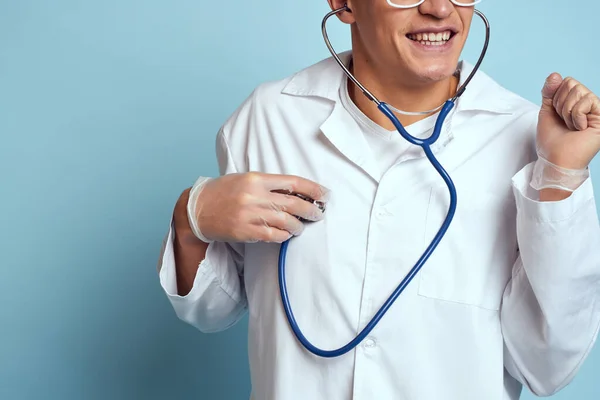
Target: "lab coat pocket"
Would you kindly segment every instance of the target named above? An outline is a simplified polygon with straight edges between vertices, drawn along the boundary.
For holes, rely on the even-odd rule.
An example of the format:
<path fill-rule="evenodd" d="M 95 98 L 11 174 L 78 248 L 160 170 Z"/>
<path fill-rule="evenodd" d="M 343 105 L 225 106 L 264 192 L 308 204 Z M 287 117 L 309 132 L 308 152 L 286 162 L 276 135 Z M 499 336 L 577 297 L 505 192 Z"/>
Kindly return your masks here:
<path fill-rule="evenodd" d="M 419 273 L 419 294 L 424 297 L 474 306 L 490 310 L 499 310 L 503 291 L 511 275 L 512 266 L 516 258 L 516 218 L 512 211 L 513 200 L 509 193 L 505 194 L 493 193 L 486 189 L 475 190 L 457 185 L 458 199 L 456 212 L 447 232 Z M 449 205 L 449 194 L 446 184 L 431 189 L 425 225 L 424 248 L 430 244 L 446 217 Z"/>

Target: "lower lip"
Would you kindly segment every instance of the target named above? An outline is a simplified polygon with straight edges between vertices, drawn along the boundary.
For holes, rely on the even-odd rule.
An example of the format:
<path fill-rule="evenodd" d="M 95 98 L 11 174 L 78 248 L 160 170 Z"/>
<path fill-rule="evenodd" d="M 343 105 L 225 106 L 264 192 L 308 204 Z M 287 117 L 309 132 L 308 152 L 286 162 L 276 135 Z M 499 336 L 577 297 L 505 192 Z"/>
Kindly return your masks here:
<path fill-rule="evenodd" d="M 417 41 L 409 39 L 408 36 L 406 39 L 410 41 L 416 48 L 422 51 L 432 52 L 436 52 L 438 53 L 448 51 L 452 46 L 456 33 L 451 38 L 442 45 L 427 45 Z"/>

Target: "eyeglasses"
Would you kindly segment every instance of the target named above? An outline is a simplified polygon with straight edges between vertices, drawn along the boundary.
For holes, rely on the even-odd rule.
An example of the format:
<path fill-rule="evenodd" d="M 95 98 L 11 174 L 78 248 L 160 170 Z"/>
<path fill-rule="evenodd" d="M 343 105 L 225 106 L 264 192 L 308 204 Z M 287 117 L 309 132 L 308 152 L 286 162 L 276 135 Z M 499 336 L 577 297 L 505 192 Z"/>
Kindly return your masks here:
<path fill-rule="evenodd" d="M 387 3 L 391 6 L 397 8 L 411 8 L 416 7 L 424 3 L 425 0 L 387 0 Z M 469 6 L 473 6 L 481 2 L 483 0 L 449 0 L 454 4 L 458 6 L 462 6 L 466 7 Z"/>

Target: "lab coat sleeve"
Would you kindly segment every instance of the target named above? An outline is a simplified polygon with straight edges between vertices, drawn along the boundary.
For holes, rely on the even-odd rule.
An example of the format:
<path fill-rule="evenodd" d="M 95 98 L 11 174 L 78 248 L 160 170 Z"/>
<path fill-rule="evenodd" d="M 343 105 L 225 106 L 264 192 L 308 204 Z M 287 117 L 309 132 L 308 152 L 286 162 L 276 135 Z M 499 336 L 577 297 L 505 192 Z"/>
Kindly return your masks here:
<path fill-rule="evenodd" d="M 556 202 L 539 202 L 535 191 L 528 186 L 534 163 L 530 163 L 515 175 L 512 180 L 517 209 L 517 235 L 519 255 L 513 269 L 512 277 L 505 290 L 500 316 L 505 344 L 505 367 L 509 373 L 538 396 L 552 395 L 570 383 L 589 353 L 597 337 L 600 320 L 600 230 L 592 183 L 589 177 L 568 199 Z"/>
<path fill-rule="evenodd" d="M 206 333 L 222 331 L 234 325 L 245 313 L 247 309 L 247 304 L 243 281 L 243 263 L 244 245 L 239 243 L 232 244 L 221 242 L 214 242 L 209 244 L 205 259 L 200 262 L 191 291 L 185 296 L 179 296 L 177 290 L 176 267 L 174 252 L 174 237 L 175 233 L 172 217 L 170 227 L 162 245 L 158 262 L 159 277 L 161 286 L 179 318 L 189 324 Z M 223 130 L 217 135 L 217 155 L 221 175 L 237 172 L 235 165 L 224 137 Z"/>

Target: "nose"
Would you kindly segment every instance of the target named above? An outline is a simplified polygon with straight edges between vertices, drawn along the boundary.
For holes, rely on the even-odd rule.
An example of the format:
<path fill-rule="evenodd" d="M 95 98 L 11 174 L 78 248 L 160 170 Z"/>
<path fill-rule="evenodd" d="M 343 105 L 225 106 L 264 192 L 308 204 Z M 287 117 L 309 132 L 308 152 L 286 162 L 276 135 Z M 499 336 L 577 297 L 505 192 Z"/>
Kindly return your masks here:
<path fill-rule="evenodd" d="M 419 12 L 424 15 L 430 15 L 436 18 L 441 19 L 447 18 L 453 12 L 454 6 L 450 0 L 425 0 L 419 7 Z"/>

